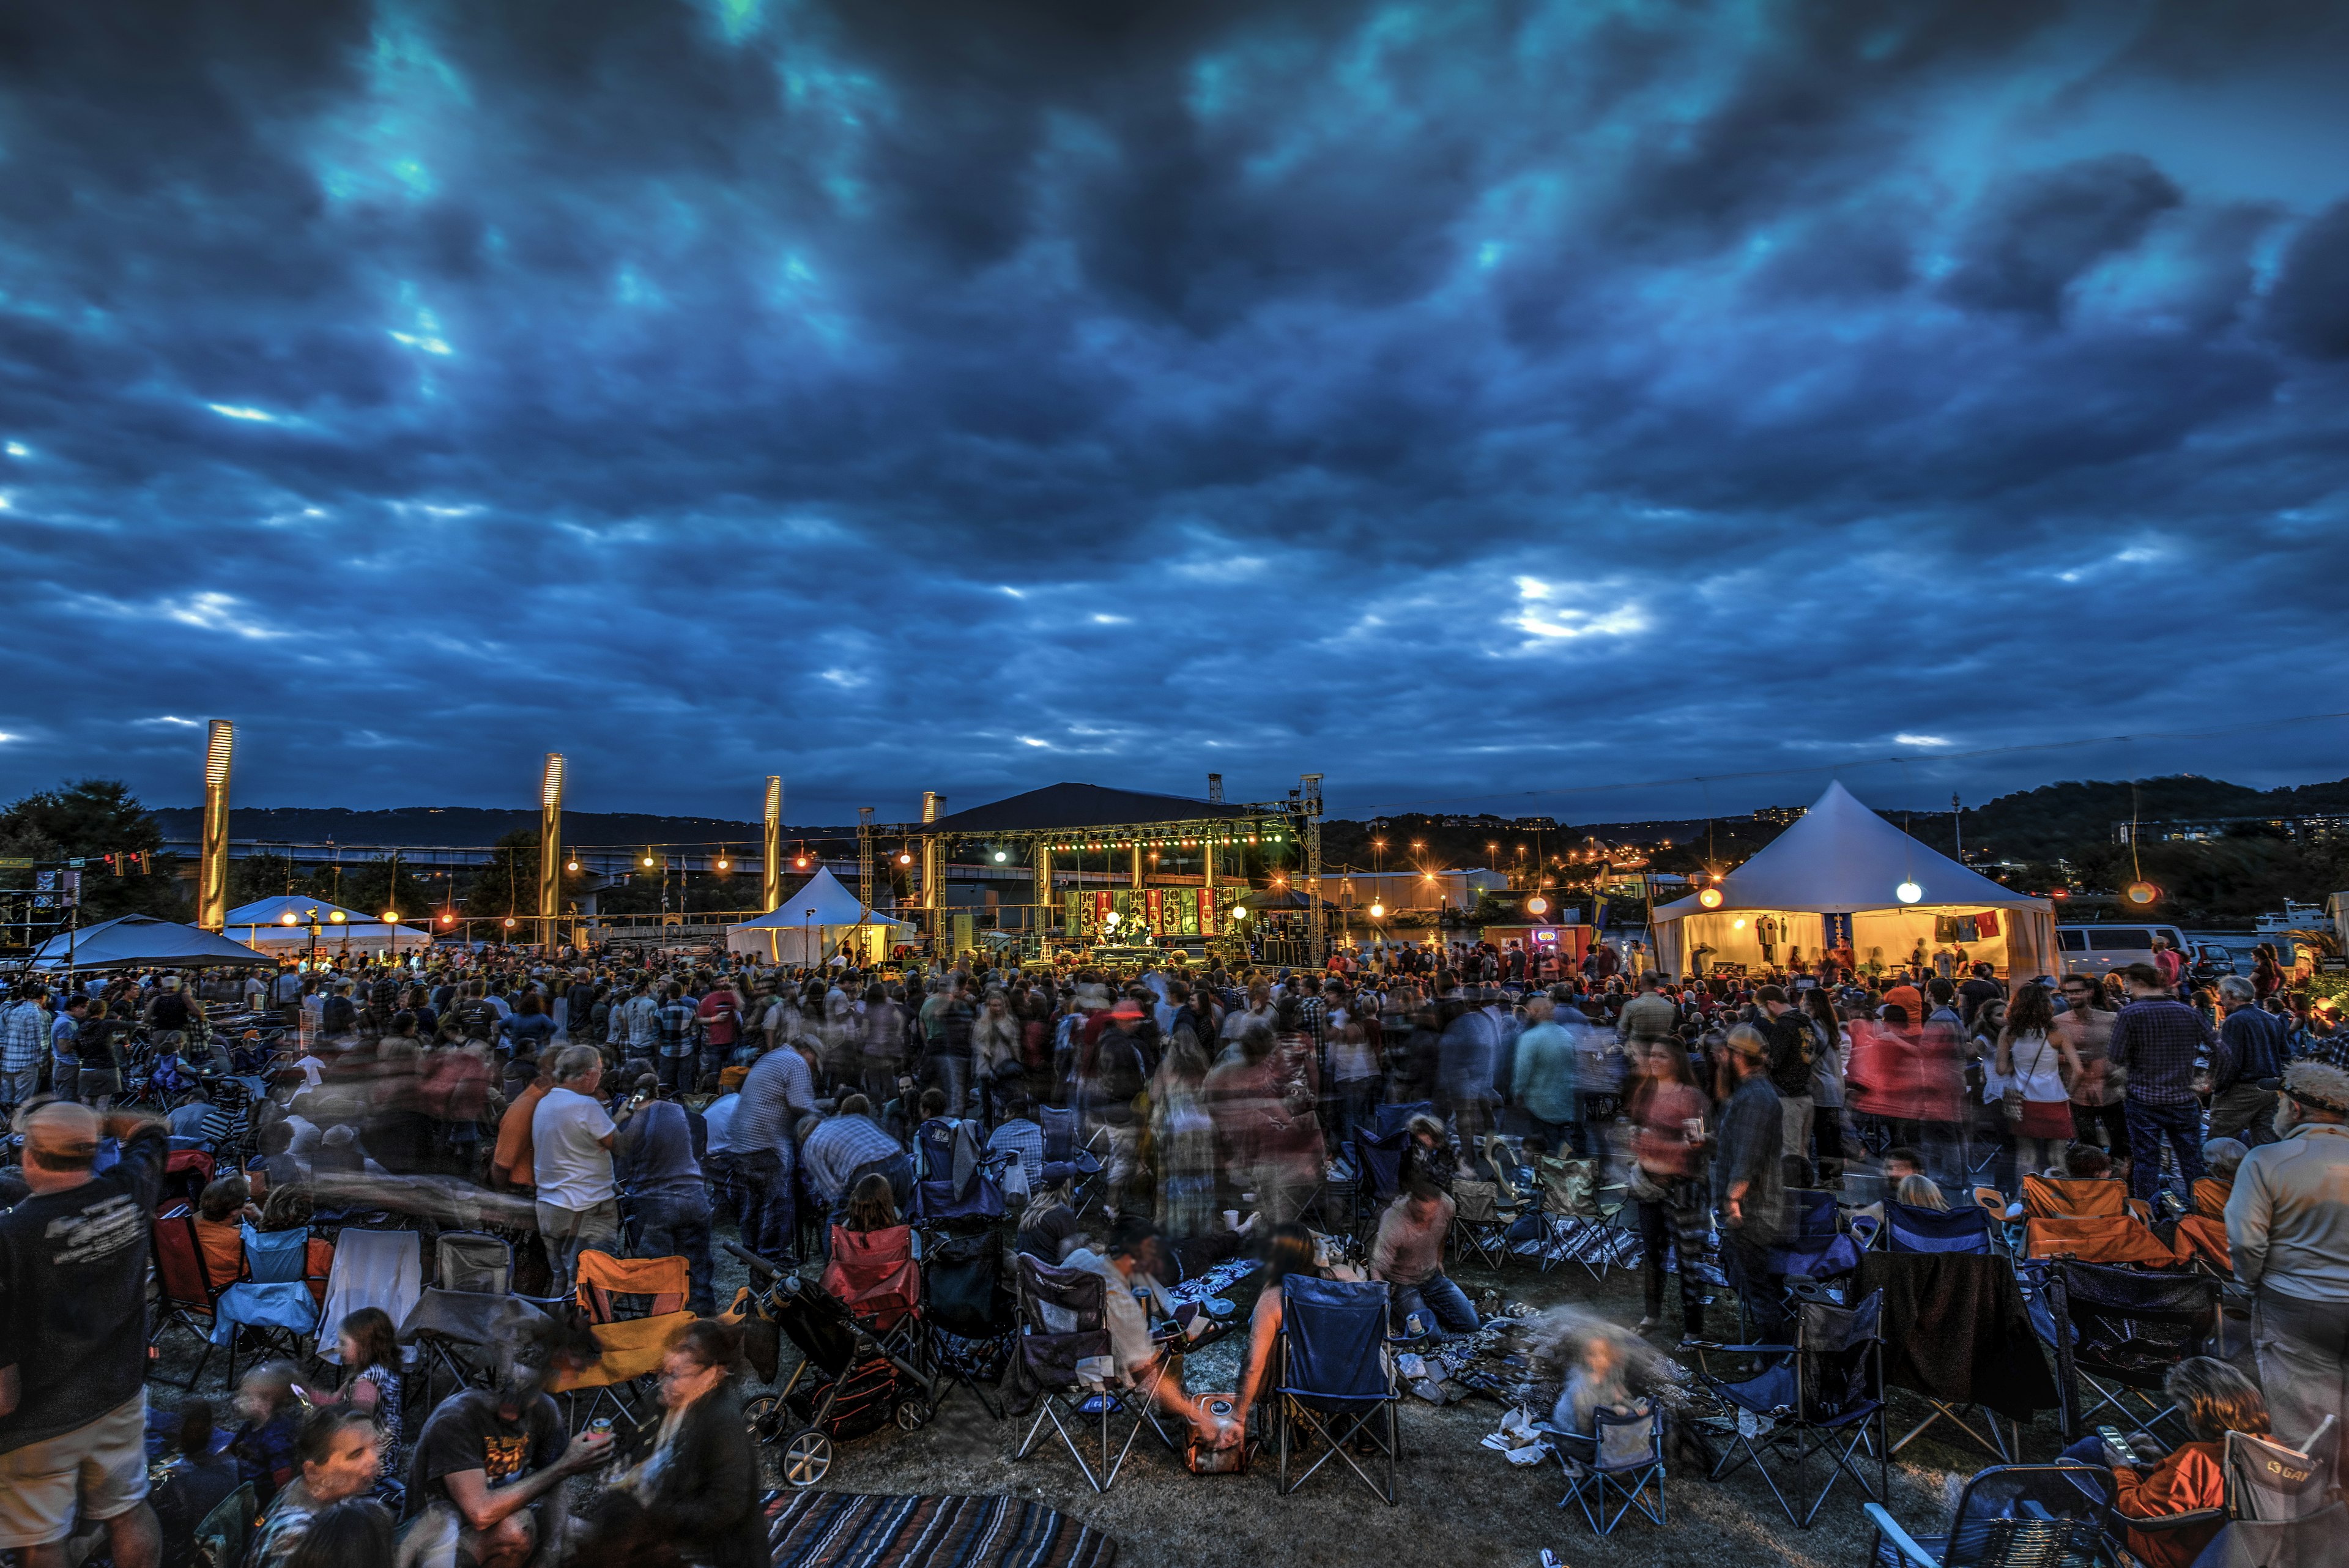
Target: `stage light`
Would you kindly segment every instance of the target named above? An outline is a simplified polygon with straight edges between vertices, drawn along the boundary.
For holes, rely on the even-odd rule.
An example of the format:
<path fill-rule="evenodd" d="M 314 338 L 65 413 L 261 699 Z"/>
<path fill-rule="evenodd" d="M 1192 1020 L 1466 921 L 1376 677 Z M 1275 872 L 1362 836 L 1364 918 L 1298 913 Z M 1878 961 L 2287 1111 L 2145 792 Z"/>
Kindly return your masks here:
<path fill-rule="evenodd" d="M 643 857 L 641 864 L 648 869 L 655 865 L 655 858 L 648 854 Z"/>
<path fill-rule="evenodd" d="M 898 864 L 902 866 L 910 866 L 913 862 L 913 857 L 908 852 L 901 852 L 897 858 Z"/>
<path fill-rule="evenodd" d="M 999 864 L 1006 863 L 1009 857 L 1007 852 L 998 849 L 993 856 L 994 861 Z"/>
<path fill-rule="evenodd" d="M 1386 911 L 1384 906 L 1381 903 L 1375 903 L 1371 907 L 1370 913 L 1371 918 L 1375 919 L 1384 918 Z"/>
<path fill-rule="evenodd" d="M 1741 930 L 1745 929 L 1747 923 L 1744 919 L 1740 918 L 1733 921 L 1733 929 Z"/>
<path fill-rule="evenodd" d="M 1723 901 L 1723 893 L 1716 888 L 1707 888 L 1699 893 L 1698 898 L 1701 907 L 1709 909 L 1718 909 Z"/>
<path fill-rule="evenodd" d="M 566 870 L 576 873 L 580 868 L 580 865 L 575 857 L 568 860 L 566 864 Z"/>
<path fill-rule="evenodd" d="M 1912 880 L 1905 880 L 1895 888 L 1896 897 L 1904 904 L 1914 904 L 1920 901 L 1923 895 L 1921 888 Z"/>
<path fill-rule="evenodd" d="M 503 919 L 503 925 L 508 928 L 513 927 L 516 924 L 514 917 L 510 916 Z"/>

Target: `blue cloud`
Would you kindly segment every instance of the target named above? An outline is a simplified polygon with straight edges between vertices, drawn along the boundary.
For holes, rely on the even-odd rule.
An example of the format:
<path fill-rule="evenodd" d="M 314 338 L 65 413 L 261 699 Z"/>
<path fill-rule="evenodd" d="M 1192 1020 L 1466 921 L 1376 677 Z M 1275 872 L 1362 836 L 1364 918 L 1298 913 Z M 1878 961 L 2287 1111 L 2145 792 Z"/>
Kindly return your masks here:
<path fill-rule="evenodd" d="M 905 816 L 925 786 L 968 802 L 1065 777 L 1267 797 L 1320 770 L 1339 807 L 1826 763 L 1834 758 L 2210 727 L 2212 717 L 2316 709 L 2349 670 L 2332 587 L 2343 570 L 2349 225 L 2337 8 L 2253 4 L 2215 31 L 2190 10 L 1990 5 L 1180 5 L 1110 8 L 612 0 L 531 12 L 408 0 L 266 8 L 150 1 L 129 20 L 57 2 L 22 13 L 0 57 L 0 563 L 13 586 L 0 789 L 118 773 L 159 802 L 191 798 L 199 764 L 173 715 L 241 719 L 240 796 L 253 803 L 500 803 L 527 795 L 543 751 L 569 753 L 577 805 L 749 815 L 768 772 L 788 777 L 795 817 Z M 2264 783 L 2338 772 L 2331 731 L 1881 768 L 1878 796 L 2186 767 Z M 1796 783 L 1723 786 L 1719 807 L 1808 793 Z"/>

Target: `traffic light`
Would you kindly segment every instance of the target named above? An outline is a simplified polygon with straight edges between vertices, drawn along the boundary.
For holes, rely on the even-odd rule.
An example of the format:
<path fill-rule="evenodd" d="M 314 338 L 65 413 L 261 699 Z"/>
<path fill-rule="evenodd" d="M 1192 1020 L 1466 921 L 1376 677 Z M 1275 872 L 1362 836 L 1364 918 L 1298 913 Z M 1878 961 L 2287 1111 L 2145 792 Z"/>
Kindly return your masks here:
<path fill-rule="evenodd" d="M 113 853 L 109 853 L 102 857 L 109 873 L 114 876 L 120 877 L 124 875 L 124 869 L 120 857 Z"/>

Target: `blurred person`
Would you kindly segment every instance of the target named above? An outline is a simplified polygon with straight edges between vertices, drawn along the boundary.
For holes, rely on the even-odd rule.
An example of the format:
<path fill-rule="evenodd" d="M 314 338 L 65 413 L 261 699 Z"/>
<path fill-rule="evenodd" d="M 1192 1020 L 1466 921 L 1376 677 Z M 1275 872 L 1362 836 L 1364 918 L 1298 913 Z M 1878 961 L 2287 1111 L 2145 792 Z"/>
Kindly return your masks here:
<path fill-rule="evenodd" d="M 381 1470 L 380 1429 L 370 1415 L 354 1408 L 319 1407 L 300 1417 L 293 1440 L 293 1459 L 298 1468 L 270 1504 L 243 1559 L 249 1568 L 285 1568 L 322 1511 L 346 1501 L 362 1499 L 376 1484 Z"/>
<path fill-rule="evenodd" d="M 50 1018 L 38 986 L 29 983 L 18 991 L 0 1022 L 0 1114 L 5 1114 L 34 1097 L 49 1049 Z"/>
<path fill-rule="evenodd" d="M 0 1215 L 0 1549 L 16 1549 L 26 1568 L 66 1568 L 67 1539 L 81 1521 L 104 1521 L 116 1568 L 154 1568 L 160 1554 L 160 1527 L 146 1501 L 150 1484 L 145 1456 L 147 1340 L 145 1330 L 151 1216 L 160 1199 L 168 1137 L 160 1121 L 128 1111 L 101 1116 L 68 1100 L 20 1106 L 12 1128 L 23 1140 L 22 1178 L 30 1193 Z M 100 1138 L 117 1138 L 119 1158 L 102 1176 L 94 1171 Z"/>
<path fill-rule="evenodd" d="M 104 999 L 92 999 L 77 1029 L 74 1046 L 76 1063 L 75 1093 L 83 1104 L 104 1114 L 110 1106 L 114 1096 L 123 1093 L 123 1021 L 112 1016 Z"/>
<path fill-rule="evenodd" d="M 863 1095 L 850 1095 L 841 1101 L 834 1115 L 821 1121 L 804 1138 L 800 1151 L 811 1189 L 824 1204 L 828 1214 L 836 1216 L 843 1210 L 847 1195 L 857 1175 L 869 1164 L 902 1161 L 905 1153 L 900 1143 L 871 1117 L 872 1103 Z"/>
<path fill-rule="evenodd" d="M 987 1148 L 990 1154 L 1008 1149 L 1016 1155 L 1025 1189 L 1032 1201 L 1042 1188 L 1042 1170 L 1045 1146 L 1041 1127 L 1034 1118 L 1032 1103 L 1023 1095 L 1015 1090 L 1002 1104 L 1002 1118 L 988 1139 Z"/>
<path fill-rule="evenodd" d="M 1382 1213 L 1371 1252 L 1371 1278 L 1387 1281 L 1393 1288 L 1391 1310 L 1394 1323 L 1406 1334 L 1416 1318 L 1420 1333 L 1435 1332 L 1439 1338 L 1475 1333 L 1481 1325 L 1474 1305 L 1443 1269 L 1444 1246 L 1456 1208 L 1451 1197 L 1423 1179 L 1413 1179 Z"/>
<path fill-rule="evenodd" d="M 1205 1054 L 1189 1030 L 1175 1033 L 1149 1089 L 1153 1164 L 1158 1185 L 1156 1212 L 1162 1233 L 1176 1241 L 1212 1231 L 1218 1222 L 1216 1125 L 1206 1097 L 1207 1064 Z"/>
<path fill-rule="evenodd" d="M 1741 1024 L 1729 1031 L 1724 1044 L 1738 1085 L 1722 1113 L 1712 1170 L 1712 1196 L 1722 1219 L 1722 1263 L 1755 1325 L 1756 1342 L 1777 1343 L 1788 1322 L 1780 1292 L 1781 1279 L 1771 1267 L 1768 1250 L 1783 1233 L 1785 1198 L 1783 1152 L 1785 1116 L 1768 1075 L 1769 1044 L 1753 1026 Z"/>
<path fill-rule="evenodd" d="M 1634 1077 L 1626 1107 L 1634 1128 L 1632 1150 L 1636 1173 L 1631 1182 L 1642 1241 L 1642 1278 L 1645 1311 L 1638 1331 L 1644 1334 L 1658 1326 L 1662 1316 L 1664 1264 L 1668 1241 L 1676 1258 L 1684 1340 L 1703 1338 L 1703 1282 L 1695 1266 L 1706 1251 L 1708 1201 L 1702 1163 L 1702 1131 L 1709 1106 L 1705 1096 L 1693 1082 L 1684 1052 L 1676 1041 L 1658 1040 L 1633 1044 Z"/>
<path fill-rule="evenodd" d="M 718 1073 L 730 1064 L 745 1026 L 742 1000 L 732 980 L 722 976 L 700 1001 L 695 1012 L 702 1054 L 698 1073 L 676 1085 L 678 1093 L 688 1092 L 700 1075 Z"/>
<path fill-rule="evenodd" d="M 801 1162 L 794 1137 L 795 1128 L 816 1109 L 813 1070 L 803 1044 L 790 1041 L 763 1054 L 744 1076 L 728 1137 L 736 1168 L 744 1246 L 771 1261 L 788 1262 L 795 1255 L 797 1225 L 795 1179 Z"/>
<path fill-rule="evenodd" d="M 1843 1136 L 1845 1047 L 1841 1023 L 1835 1004 L 1823 987 L 1813 986 L 1799 992 L 1797 1001 L 1814 1037 L 1812 1095 L 1815 1107 L 1811 1128 L 1817 1158 L 1820 1186 L 1840 1188 L 1844 1157 Z"/>
<path fill-rule="evenodd" d="M 207 1516 L 243 1484 L 235 1459 L 218 1441 L 214 1408 L 208 1399 L 191 1397 L 182 1400 L 172 1414 L 177 1418 L 171 1439 L 177 1456 L 150 1490 L 150 1504 L 158 1520 L 162 1568 L 194 1568 L 195 1532 Z"/>
<path fill-rule="evenodd" d="M 2240 1138 L 2250 1146 L 2273 1140 L 2272 1116 L 2277 1107 L 2277 1090 L 2290 1050 L 2288 1032 L 2281 1020 L 2256 1005 L 2255 990 L 2250 980 L 2230 975 L 2219 981 L 2218 994 L 2222 1022 L 2210 1060 L 2211 1089 L 2207 1133 L 2209 1138 Z"/>
<path fill-rule="evenodd" d="M 1016 1090 L 1024 1078 L 1019 1021 L 1011 1014 L 1009 997 L 1000 988 L 988 991 L 985 1002 L 972 1026 L 970 1046 L 970 1081 L 973 1086 L 973 1106 L 985 1125 L 992 1126 L 999 1116 L 1002 1096 Z"/>
<path fill-rule="evenodd" d="M 1556 1018 L 1557 1003 L 1546 995 L 1534 995 L 1525 1003 L 1528 1023 L 1515 1044 L 1510 1098 L 1532 1122 L 1532 1129 L 1556 1153 L 1579 1152 L 1583 1138 L 1577 1098 L 1577 1062 L 1580 1043 Z"/>
<path fill-rule="evenodd" d="M 384 1506 L 363 1498 L 342 1499 L 317 1511 L 307 1529 L 283 1561 L 285 1568 L 395 1568 L 394 1524 Z"/>
<path fill-rule="evenodd" d="M 640 1423 L 622 1444 L 610 1490 L 631 1502 L 620 1530 L 638 1541 L 655 1543 L 693 1568 L 765 1568 L 770 1560 L 758 1455 L 742 1411 L 736 1373 L 742 1360 L 740 1328 L 705 1316 L 689 1324 L 667 1353 L 659 1375 L 659 1418 Z M 589 1563 L 623 1557 L 616 1546 L 590 1540 L 580 1553 Z M 605 1518 L 616 1513 L 605 1503 Z"/>
<path fill-rule="evenodd" d="M 2074 1129 L 2068 1083 L 2081 1075 L 2081 1064 L 2056 1027 L 2049 991 L 2033 983 L 2017 987 L 2011 1003 L 1985 1002 L 1979 1016 L 1997 1022 L 1994 1064 L 2005 1133 L 1999 1183 L 2002 1191 L 2019 1191 L 2018 1170 L 2038 1175 L 2060 1168 Z M 2020 1116 L 2010 1109 L 2015 1096 L 2005 1092 L 2010 1086 L 2020 1096 Z"/>
<path fill-rule="evenodd" d="M 1273 1369 L 1274 1352 L 1286 1318 L 1283 1282 L 1291 1276 L 1326 1277 L 1328 1272 L 1318 1265 L 1313 1236 L 1304 1226 L 1291 1222 L 1275 1226 L 1267 1237 L 1261 1290 L 1251 1314 L 1249 1336 L 1231 1413 L 1222 1438 L 1226 1442 L 1244 1440 L 1249 1413 L 1263 1396 Z"/>
<path fill-rule="evenodd" d="M 1757 1023 L 1769 1047 L 1768 1075 L 1780 1098 L 1783 1117 L 1782 1144 L 1784 1153 L 1802 1161 L 1807 1173 L 1812 1124 L 1816 1105 L 1812 1093 L 1817 1041 L 1806 1014 L 1792 1006 L 1785 991 L 1777 985 L 1764 985 L 1754 994 L 1763 1016 Z"/>
<path fill-rule="evenodd" d="M 229 1447 L 238 1460 L 243 1480 L 254 1487 L 256 1502 L 265 1506 L 298 1475 L 297 1434 L 305 1411 L 296 1393 L 297 1371 L 291 1362 L 271 1361 L 251 1368 L 237 1383 L 233 1399 L 242 1422 Z"/>
<path fill-rule="evenodd" d="M 2055 1028 L 2080 1065 L 2069 1087 L 2076 1143 L 2095 1145 L 2100 1141 L 2115 1158 L 2126 1158 L 2128 1146 L 2123 1095 L 2124 1075 L 2110 1070 L 2109 1048 L 2114 1015 L 2101 1006 L 2102 989 L 2095 976 L 2074 974 L 2063 977 L 2058 987 L 2064 1008 L 2056 1016 Z"/>

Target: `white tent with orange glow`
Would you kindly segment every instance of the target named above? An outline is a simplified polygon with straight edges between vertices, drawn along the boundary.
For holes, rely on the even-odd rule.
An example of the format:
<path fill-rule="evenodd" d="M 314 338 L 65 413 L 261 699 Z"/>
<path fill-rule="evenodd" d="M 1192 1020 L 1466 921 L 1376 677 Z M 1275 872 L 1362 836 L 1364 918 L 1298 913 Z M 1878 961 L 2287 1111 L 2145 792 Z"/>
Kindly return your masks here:
<path fill-rule="evenodd" d="M 826 867 L 821 867 L 807 881 L 782 899 L 776 909 L 758 918 L 728 927 L 727 942 L 730 953 L 765 957 L 770 962 L 803 966 L 820 964 L 847 939 L 868 959 L 886 953 L 896 935 L 916 928 L 870 909 Z"/>
<path fill-rule="evenodd" d="M 1774 935 L 1776 963 L 1815 962 L 1835 934 L 1847 934 L 1856 962 L 1900 963 L 1921 939 L 1929 954 L 1952 945 L 1965 950 L 1969 962 L 1989 961 L 2003 975 L 2028 977 L 2060 973 L 2052 902 L 2008 889 L 1917 841 L 1833 782 L 1803 817 L 1713 887 L 1655 909 L 1653 922 L 1658 966 L 1667 975 L 1688 973 L 1696 948 L 1709 948 L 1708 961 L 1763 966 L 1764 930 Z"/>
<path fill-rule="evenodd" d="M 387 925 L 379 916 L 332 904 L 329 900 L 281 894 L 243 905 L 228 911 L 223 934 L 261 952 L 297 959 L 312 945 L 311 921 L 317 922 L 316 946 L 322 956 L 338 956 L 346 950 L 377 956 L 388 950 L 405 951 L 430 947 L 433 938 L 428 930 L 402 923 Z"/>

